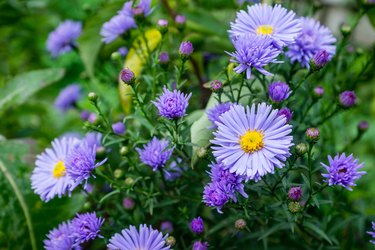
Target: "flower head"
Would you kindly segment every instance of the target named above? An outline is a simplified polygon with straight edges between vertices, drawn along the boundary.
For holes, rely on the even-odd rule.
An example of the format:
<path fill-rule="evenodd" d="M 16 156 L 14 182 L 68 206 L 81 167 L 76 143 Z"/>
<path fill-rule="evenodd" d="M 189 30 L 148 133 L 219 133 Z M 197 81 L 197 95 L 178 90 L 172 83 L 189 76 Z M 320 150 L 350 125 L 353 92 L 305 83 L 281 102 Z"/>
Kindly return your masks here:
<path fill-rule="evenodd" d="M 98 237 L 102 238 L 102 236 L 98 233 L 100 233 L 100 229 L 103 223 L 104 223 L 104 219 L 97 217 L 95 212 L 91 213 L 79 214 L 77 214 L 75 218 L 71 221 L 71 237 L 74 237 L 75 241 L 75 245 L 81 244 L 82 243 L 87 242 Z"/>
<path fill-rule="evenodd" d="M 81 92 L 81 87 L 77 84 L 71 84 L 66 87 L 62 90 L 61 90 L 59 94 L 55 100 L 54 106 L 61 111 L 64 112 L 74 107 L 75 103 L 79 101 L 80 100 L 82 95 Z"/>
<path fill-rule="evenodd" d="M 213 80 L 210 84 L 211 90 L 215 92 L 216 92 L 222 89 L 223 85 L 221 81 L 217 80 Z"/>
<path fill-rule="evenodd" d="M 107 44 L 111 43 L 121 35 L 125 33 L 129 30 L 136 27 L 136 23 L 132 17 L 126 15 L 118 14 L 110 19 L 108 22 L 104 23 L 101 29 L 100 34 L 102 37 L 102 41 Z"/>
<path fill-rule="evenodd" d="M 219 122 L 217 122 L 218 128 L 214 133 L 215 139 L 211 140 L 213 153 L 219 163 L 221 161 L 225 168 L 237 175 L 243 175 L 250 179 L 258 180 L 267 173 L 273 173 L 275 167 L 282 168 L 286 159 L 290 156 L 289 148 L 293 145 L 291 133 L 292 132 L 291 125 L 287 124 L 286 118 L 282 116 L 278 116 L 278 110 L 262 102 L 261 104 L 244 107 L 240 105 L 233 105 L 230 110 L 223 114 Z"/>
<path fill-rule="evenodd" d="M 80 35 L 82 31 L 82 26 L 81 22 L 78 22 L 70 20 L 66 20 L 59 25 L 56 29 L 49 34 L 47 41 L 47 49 L 52 56 L 53 57 L 57 57 L 62 54 L 69 52 L 76 46 L 76 40 Z"/>
<path fill-rule="evenodd" d="M 121 80 L 126 84 L 130 84 L 129 85 L 133 83 L 135 79 L 135 77 L 134 72 L 129 69 L 130 68 L 124 68 L 126 69 L 122 69 L 120 75 Z"/>
<path fill-rule="evenodd" d="M 221 115 L 229 110 L 232 104 L 228 102 L 226 103 L 216 104 L 214 107 L 209 109 L 206 113 L 209 121 L 213 124 L 212 128 L 216 128 L 217 127 L 216 122 L 219 121 L 220 121 L 220 117 Z"/>
<path fill-rule="evenodd" d="M 301 199 L 302 197 L 302 190 L 300 186 L 295 186 L 297 187 L 291 187 L 288 192 L 288 198 L 292 200 L 297 201 Z"/>
<path fill-rule="evenodd" d="M 182 15 L 176 15 L 175 20 L 176 23 L 179 24 L 185 24 L 186 21 L 186 17 Z"/>
<path fill-rule="evenodd" d="M 136 249 L 149 250 L 167 250 L 171 247 L 166 245 L 166 239 L 168 236 L 168 234 L 163 236 L 163 234 L 149 226 L 143 224 L 139 226 L 139 232 L 134 225 L 129 227 L 131 228 L 122 230 L 120 234 L 116 233 L 110 240 L 107 246 L 110 250 L 132 250 Z"/>
<path fill-rule="evenodd" d="M 204 225 L 203 221 L 201 217 L 196 217 L 198 218 L 194 218 L 191 222 L 190 225 L 190 229 L 191 229 L 193 233 L 198 234 L 200 234 L 204 232 Z"/>
<path fill-rule="evenodd" d="M 131 210 L 135 207 L 135 203 L 133 199 L 128 197 L 127 197 L 123 199 L 122 203 L 124 208 L 128 210 Z"/>
<path fill-rule="evenodd" d="M 193 246 L 193 250 L 207 250 L 208 246 L 208 243 L 206 242 L 205 242 L 198 241 L 194 242 Z"/>
<path fill-rule="evenodd" d="M 326 183 L 327 181 L 329 186 L 335 185 L 339 185 L 351 191 L 353 186 L 356 186 L 355 181 L 367 172 L 358 170 L 363 167 L 364 163 L 359 164 L 357 159 L 354 158 L 352 154 L 347 157 L 344 153 L 340 154 L 342 155 L 338 154 L 333 158 L 328 155 L 329 165 L 322 163 L 321 164 L 325 167 L 328 172 L 327 174 L 322 174 L 322 176 L 326 178 Z"/>
<path fill-rule="evenodd" d="M 274 102 L 278 103 L 283 101 L 287 99 L 291 93 L 291 91 L 288 84 L 287 84 L 283 82 L 275 82 L 271 84 L 270 83 L 268 90 L 270 99 Z"/>
<path fill-rule="evenodd" d="M 170 221 L 163 221 L 160 226 L 160 230 L 164 232 L 169 233 L 173 232 L 173 223 Z"/>
<path fill-rule="evenodd" d="M 246 34 L 255 35 L 259 37 L 270 37 L 276 47 L 280 47 L 294 43 L 301 30 L 300 20 L 295 18 L 296 14 L 292 11 L 289 11 L 278 4 L 273 7 L 265 4 L 256 4 L 252 6 L 249 6 L 247 12 L 242 10 L 237 13 L 237 17 L 234 23 L 231 23 L 231 30 L 228 30 L 232 37 L 240 36 Z"/>
<path fill-rule="evenodd" d="M 153 168 L 154 171 L 158 170 L 159 168 L 164 167 L 166 163 L 169 159 L 173 151 L 173 147 L 172 149 L 168 149 L 169 143 L 167 140 L 160 140 L 155 137 L 153 137 L 151 141 L 145 145 L 143 149 L 137 148 L 136 147 L 136 151 L 139 153 L 140 160 L 145 164 Z"/>
<path fill-rule="evenodd" d="M 319 51 L 325 51 L 328 55 L 324 61 L 330 60 L 335 53 L 335 44 L 336 40 L 331 31 L 326 27 L 322 25 L 316 20 L 312 18 L 301 17 L 300 20 L 302 24 L 302 30 L 295 42 L 295 43 L 288 46 L 288 51 L 286 54 L 291 60 L 293 62 L 297 61 L 303 66 L 307 68 L 310 67 L 309 63 Z"/>
<path fill-rule="evenodd" d="M 72 148 L 79 143 L 79 139 L 69 136 L 55 139 L 52 143 L 52 148 L 47 148 L 42 154 L 38 155 L 35 163 L 36 167 L 33 172 L 31 178 L 32 188 L 36 194 L 40 195 L 41 199 L 47 202 L 56 196 L 61 197 L 66 194 L 70 194 L 70 188 L 74 183 L 72 178 L 67 175 L 66 166 L 66 158 Z"/>
<path fill-rule="evenodd" d="M 161 52 L 159 55 L 159 63 L 163 65 L 165 65 L 169 63 L 170 59 L 168 52 Z"/>
<path fill-rule="evenodd" d="M 231 53 L 226 52 L 234 58 L 230 61 L 240 64 L 235 68 L 234 67 L 235 72 L 239 74 L 246 71 L 246 77 L 249 79 L 251 76 L 251 72 L 253 68 L 265 75 L 273 75 L 263 68 L 263 67 L 270 63 L 279 63 L 276 58 L 281 52 L 279 49 L 275 48 L 272 44 L 272 39 L 268 37 L 264 37 L 253 35 L 247 35 L 249 34 L 237 37 L 232 40 L 235 48 L 235 52 Z"/>
<path fill-rule="evenodd" d="M 52 229 L 47 235 L 47 239 L 43 241 L 45 250 L 68 250 L 73 249 L 78 250 L 82 249 L 78 246 L 73 246 L 75 241 L 75 237 L 70 237 L 72 236 L 71 225 L 71 221 L 61 223 L 57 228 Z"/>
<path fill-rule="evenodd" d="M 356 96 L 354 91 L 345 91 L 341 93 L 339 97 L 339 102 L 341 106 L 345 108 L 349 108 L 355 105 L 356 103 Z"/>
<path fill-rule="evenodd" d="M 120 122 L 113 123 L 112 125 L 112 129 L 115 134 L 120 135 L 124 134 L 125 132 L 126 127 L 125 127 L 124 123 L 120 121 Z"/>
<path fill-rule="evenodd" d="M 305 133 L 306 136 L 308 140 L 315 142 L 319 139 L 320 135 L 320 133 L 319 129 L 315 128 L 308 128 Z"/>
<path fill-rule="evenodd" d="M 192 43 L 189 41 L 184 41 L 180 43 L 179 51 L 180 55 L 184 57 L 188 57 L 193 53 L 194 49 Z"/>
<path fill-rule="evenodd" d="M 165 174 L 165 179 L 168 181 L 173 181 L 180 177 L 181 177 L 183 171 L 186 167 L 183 162 L 181 158 L 177 158 L 176 160 L 173 160 L 165 170 L 164 172 Z"/>
<path fill-rule="evenodd" d="M 368 231 L 367 233 L 371 235 L 370 236 L 372 237 L 372 240 L 370 240 L 370 243 L 375 244 L 375 222 L 372 222 L 372 231 Z"/>
<path fill-rule="evenodd" d="M 124 4 L 122 9 L 119 11 L 119 15 L 120 14 L 131 17 L 135 16 L 139 16 L 146 17 L 150 15 L 153 11 L 153 7 L 152 9 L 151 6 L 152 0 L 140 0 L 137 6 L 132 7 L 133 3 L 133 1 L 129 1 Z"/>
<path fill-rule="evenodd" d="M 188 105 L 188 102 L 192 94 L 187 95 L 175 89 L 173 92 L 169 90 L 164 86 L 164 91 L 162 95 L 154 101 L 151 102 L 158 108 L 159 112 L 160 115 L 168 119 L 174 119 L 179 118 L 185 116 L 186 109 Z"/>
<path fill-rule="evenodd" d="M 92 171 L 97 167 L 103 164 L 107 160 L 105 159 L 101 162 L 95 164 L 96 154 L 96 145 L 90 145 L 86 140 L 82 140 L 79 144 L 72 148 L 66 158 L 66 171 L 70 178 L 74 180 L 74 185 L 71 186 L 71 190 L 73 189 L 85 180 L 87 185 L 87 179 L 92 175 Z"/>
<path fill-rule="evenodd" d="M 289 122 L 291 119 L 293 114 L 292 113 L 289 108 L 285 107 L 283 108 L 282 108 L 279 110 L 277 115 L 280 116 L 284 116 L 286 118 L 286 122 Z"/>
<path fill-rule="evenodd" d="M 216 207 L 218 212 L 222 213 L 221 209 L 229 200 L 227 193 L 228 188 L 221 183 L 219 182 L 213 182 L 208 184 L 204 187 L 203 196 L 203 202 L 208 206 L 212 207 Z"/>
<path fill-rule="evenodd" d="M 366 121 L 360 121 L 358 124 L 358 131 L 361 133 L 365 132 L 369 127 L 369 123 Z"/>

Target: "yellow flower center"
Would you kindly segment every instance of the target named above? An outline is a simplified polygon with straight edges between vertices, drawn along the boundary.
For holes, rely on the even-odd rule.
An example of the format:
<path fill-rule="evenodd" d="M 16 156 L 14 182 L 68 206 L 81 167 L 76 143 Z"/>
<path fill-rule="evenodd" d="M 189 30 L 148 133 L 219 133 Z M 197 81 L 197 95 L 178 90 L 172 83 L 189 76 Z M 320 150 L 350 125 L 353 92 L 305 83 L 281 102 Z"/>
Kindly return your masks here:
<path fill-rule="evenodd" d="M 259 35 L 269 35 L 273 33 L 273 27 L 270 25 L 261 25 L 256 29 L 256 33 Z"/>
<path fill-rule="evenodd" d="M 66 173 L 66 169 L 64 163 L 62 161 L 58 161 L 54 167 L 53 172 L 53 177 L 58 179 L 59 178 L 64 177 Z"/>
<path fill-rule="evenodd" d="M 252 153 L 259 150 L 263 148 L 264 144 L 263 139 L 263 135 L 260 131 L 254 130 L 248 130 L 244 135 L 240 136 L 240 140 L 239 141 L 241 148 L 247 153 Z"/>

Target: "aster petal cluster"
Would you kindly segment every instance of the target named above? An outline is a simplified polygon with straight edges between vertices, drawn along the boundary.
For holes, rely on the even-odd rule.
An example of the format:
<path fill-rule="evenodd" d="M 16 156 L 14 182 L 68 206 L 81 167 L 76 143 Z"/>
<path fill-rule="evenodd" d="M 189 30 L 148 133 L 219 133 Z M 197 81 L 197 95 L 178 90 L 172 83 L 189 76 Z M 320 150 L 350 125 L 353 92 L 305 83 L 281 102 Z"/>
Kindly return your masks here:
<path fill-rule="evenodd" d="M 226 103 L 217 104 L 212 108 L 210 109 L 206 112 L 208 119 L 213 125 L 211 128 L 215 128 L 217 127 L 216 122 L 219 121 L 221 115 L 230 109 L 230 108 L 232 104 L 228 102 Z"/>
<path fill-rule="evenodd" d="M 42 154 L 38 155 L 35 164 L 36 166 L 32 173 L 31 182 L 32 188 L 36 194 L 40 195 L 41 199 L 46 202 L 47 202 L 56 196 L 61 197 L 66 194 L 70 194 L 71 186 L 73 186 L 74 180 L 67 174 L 66 165 L 67 157 L 71 149 L 79 143 L 79 139 L 69 136 L 55 139 L 52 143 L 52 147 L 46 149 Z"/>
<path fill-rule="evenodd" d="M 66 20 L 59 25 L 56 29 L 49 34 L 46 45 L 49 52 L 53 57 L 57 57 L 63 54 L 71 51 L 76 45 L 76 40 L 80 35 L 82 31 L 82 26 L 81 22 L 78 22 L 70 20 Z"/>
<path fill-rule="evenodd" d="M 145 17 L 149 16 L 153 11 L 153 7 L 152 9 L 151 6 L 152 1 L 150 0 L 141 0 L 135 7 L 131 7 L 133 6 L 133 1 L 129 1 L 125 3 L 123 7 L 119 12 L 119 14 L 120 14 L 132 17 L 136 14 L 141 15 L 142 15 Z"/>
<path fill-rule="evenodd" d="M 217 122 L 218 128 L 214 135 L 214 139 L 211 140 L 213 153 L 217 161 L 223 163 L 226 169 L 229 169 L 231 173 L 238 175 L 244 175 L 248 179 L 258 180 L 267 173 L 273 173 L 275 167 L 282 168 L 287 158 L 291 155 L 289 151 L 291 146 L 293 145 L 291 136 L 292 128 L 287 122 L 285 116 L 278 116 L 278 110 L 273 108 L 265 103 L 244 107 L 240 105 L 233 105 L 230 110 L 225 113 L 221 116 L 221 120 Z"/>
<path fill-rule="evenodd" d="M 249 6 L 247 12 L 242 10 L 237 13 L 237 17 L 234 23 L 231 23 L 231 28 L 229 32 L 232 38 L 245 35 L 246 34 L 255 35 L 259 37 L 270 37 L 276 47 L 280 47 L 292 44 L 300 33 L 301 29 L 300 20 L 296 18 L 296 14 L 292 11 L 289 11 L 278 4 L 272 7 L 266 4 L 256 4 L 252 6 Z"/>
<path fill-rule="evenodd" d="M 132 250 L 136 249 L 149 250 L 167 250 L 171 247 L 166 245 L 166 239 L 168 236 L 168 234 L 165 235 L 149 226 L 143 224 L 139 226 L 139 231 L 135 226 L 131 226 L 127 229 L 122 230 L 121 233 L 117 233 L 111 238 L 107 247 L 111 250 Z"/>
<path fill-rule="evenodd" d="M 331 31 L 326 27 L 322 25 L 316 20 L 312 18 L 305 17 L 301 17 L 300 19 L 302 26 L 302 30 L 294 43 L 288 46 L 288 50 L 285 54 L 290 58 L 291 62 L 299 62 L 303 67 L 310 68 L 309 60 L 313 59 L 314 55 L 320 51 L 325 51 L 329 54 L 328 59 L 330 60 L 335 53 L 336 48 L 334 44 L 336 42 L 336 38 L 333 36 Z"/>
<path fill-rule="evenodd" d="M 275 83 L 271 83 L 268 88 L 269 96 L 272 101 L 278 103 L 283 101 L 287 99 L 291 93 L 292 92 L 290 89 L 289 85 L 283 82 L 273 82 Z"/>
<path fill-rule="evenodd" d="M 324 166 L 328 173 L 322 175 L 326 180 L 329 186 L 336 185 L 342 186 L 348 190 L 352 191 L 352 187 L 357 185 L 354 182 L 367 172 L 363 171 L 357 171 L 364 166 L 364 163 L 359 164 L 359 160 L 354 158 L 352 154 L 348 156 L 345 155 L 345 153 L 340 154 L 342 155 L 338 154 L 333 158 L 330 156 L 328 156 L 329 165 L 322 163 L 323 168 Z"/>
<path fill-rule="evenodd" d="M 48 238 L 43 241 L 45 250 L 69 250 L 73 249 L 75 250 L 79 250 L 82 248 L 78 245 L 79 246 L 74 246 L 75 241 L 75 237 L 71 237 L 72 232 L 71 229 L 71 221 L 61 223 L 57 228 L 52 229 L 48 234 L 47 237 Z"/>
<path fill-rule="evenodd" d="M 118 38 L 121 35 L 125 33 L 131 29 L 137 27 L 135 22 L 133 18 L 130 16 L 119 14 L 110 19 L 108 22 L 104 23 L 101 29 L 100 34 L 102 37 L 102 41 L 107 44 L 112 42 Z"/>
<path fill-rule="evenodd" d="M 375 244 L 375 222 L 372 222 L 372 231 L 368 231 L 367 233 L 371 235 L 370 236 L 372 237 L 372 240 L 370 240 L 370 243 Z"/>
<path fill-rule="evenodd" d="M 238 64 L 238 66 L 234 68 L 234 71 L 239 74 L 245 71 L 248 80 L 251 76 L 251 72 L 253 68 L 265 75 L 273 75 L 269 72 L 262 68 L 270 63 L 281 63 L 275 58 L 282 52 L 278 48 L 274 47 L 272 39 L 269 37 L 263 37 L 255 35 L 250 34 L 246 34 L 234 38 L 232 41 L 235 48 L 235 52 L 231 53 L 226 52 L 234 58 L 230 61 Z"/>
<path fill-rule="evenodd" d="M 160 140 L 155 137 L 153 137 L 151 141 L 144 146 L 143 149 L 137 148 L 136 149 L 139 155 L 141 161 L 145 164 L 153 168 L 154 171 L 158 170 L 159 168 L 164 167 L 166 163 L 169 159 L 170 158 L 174 148 L 168 149 L 169 145 L 168 141 L 164 139 Z"/>
<path fill-rule="evenodd" d="M 59 110 L 63 112 L 65 112 L 70 109 L 74 107 L 74 104 L 80 100 L 82 95 L 81 92 L 81 87 L 77 84 L 70 84 L 62 90 L 61 90 L 54 103 L 54 106 Z"/>
<path fill-rule="evenodd" d="M 186 166 L 182 160 L 181 158 L 177 158 L 177 159 L 172 161 L 164 171 L 165 175 L 165 179 L 168 181 L 173 181 L 181 177 L 182 173 L 182 172 L 186 170 Z"/>
<path fill-rule="evenodd" d="M 100 234 L 100 229 L 103 223 L 104 223 L 104 219 L 100 217 L 97 217 L 96 213 L 94 211 L 93 213 L 77 214 L 75 218 L 71 221 L 71 235 L 74 239 L 74 244 L 75 246 L 89 241 L 98 237 L 103 238 Z"/>
<path fill-rule="evenodd" d="M 188 102 L 192 94 L 191 93 L 188 95 L 183 93 L 179 90 L 174 89 L 176 90 L 171 91 L 169 90 L 164 86 L 164 90 L 162 95 L 155 101 L 151 101 L 158 109 L 160 115 L 168 119 L 176 119 L 185 116 L 187 107 L 188 106 Z"/>

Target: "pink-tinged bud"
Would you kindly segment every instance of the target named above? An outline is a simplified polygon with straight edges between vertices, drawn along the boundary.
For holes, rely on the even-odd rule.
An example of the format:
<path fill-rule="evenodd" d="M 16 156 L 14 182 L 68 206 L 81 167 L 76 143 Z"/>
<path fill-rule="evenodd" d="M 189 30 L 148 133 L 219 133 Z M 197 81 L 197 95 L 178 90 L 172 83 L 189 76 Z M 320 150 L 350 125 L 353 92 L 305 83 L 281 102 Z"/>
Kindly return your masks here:
<path fill-rule="evenodd" d="M 316 128 L 308 128 L 305 133 L 308 140 L 312 142 L 315 142 L 319 140 L 320 135 L 320 131 Z"/>
<path fill-rule="evenodd" d="M 162 35 L 167 33 L 168 31 L 168 21 L 165 19 L 159 19 L 157 23 L 158 27 L 159 30 Z"/>
<path fill-rule="evenodd" d="M 361 133 L 365 132 L 369 127 L 369 123 L 366 121 L 360 121 L 358 125 L 358 131 Z"/>
<path fill-rule="evenodd" d="M 180 44 L 179 51 L 179 52 L 182 58 L 185 59 L 189 58 L 192 53 L 193 53 L 194 49 L 192 43 L 189 41 L 184 41 Z"/>
<path fill-rule="evenodd" d="M 316 98 L 321 98 L 324 94 L 324 88 L 320 86 L 318 86 L 314 88 L 313 92 L 313 96 Z"/>
<path fill-rule="evenodd" d="M 128 197 L 126 198 L 124 198 L 122 203 L 124 208 L 128 210 L 132 210 L 135 206 L 135 203 L 133 199 Z"/>
<path fill-rule="evenodd" d="M 345 91 L 341 93 L 339 97 L 339 101 L 340 105 L 344 108 L 349 108 L 356 104 L 356 96 L 354 91 Z"/>
<path fill-rule="evenodd" d="M 175 18 L 175 22 L 178 30 L 180 30 L 180 31 L 184 29 L 186 25 L 186 17 L 182 15 L 177 15 Z"/>
<path fill-rule="evenodd" d="M 131 84 L 135 82 L 135 77 L 133 71 L 132 71 L 128 68 L 124 69 L 122 69 L 121 72 L 121 76 L 120 76 L 122 81 L 126 84 L 132 85 Z"/>
<path fill-rule="evenodd" d="M 211 89 L 213 92 L 217 92 L 221 90 L 223 85 L 221 81 L 217 80 L 213 80 L 210 85 Z"/>
<path fill-rule="evenodd" d="M 290 200 L 297 201 L 301 199 L 302 197 L 302 191 L 301 187 L 297 186 L 298 187 L 291 187 L 288 193 L 288 197 Z"/>

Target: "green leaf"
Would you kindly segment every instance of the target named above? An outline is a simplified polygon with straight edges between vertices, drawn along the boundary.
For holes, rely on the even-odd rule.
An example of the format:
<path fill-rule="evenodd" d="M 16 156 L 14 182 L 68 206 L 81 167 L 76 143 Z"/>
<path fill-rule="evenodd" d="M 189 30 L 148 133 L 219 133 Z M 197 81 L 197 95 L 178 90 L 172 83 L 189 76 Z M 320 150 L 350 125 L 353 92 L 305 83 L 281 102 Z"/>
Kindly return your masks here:
<path fill-rule="evenodd" d="M 15 77 L 7 83 L 0 93 L 0 115 L 8 108 L 16 105 L 20 105 L 27 101 L 30 97 L 38 91 L 53 83 L 58 81 L 64 76 L 65 70 L 61 68 L 53 68 L 49 69 L 37 70 L 21 74 Z"/>
<path fill-rule="evenodd" d="M 326 240 L 326 241 L 332 245 L 332 241 L 331 240 L 322 229 L 321 229 L 315 225 L 309 222 L 305 222 L 304 225 L 305 226 L 314 232 L 319 236 Z"/>
<path fill-rule="evenodd" d="M 227 37 L 227 30 L 229 26 L 227 22 L 222 23 L 211 14 L 210 12 L 199 9 L 194 9 L 186 12 L 184 14 L 187 18 L 187 26 L 192 30 L 201 33 L 209 35 L 217 35 L 221 37 Z"/>
<path fill-rule="evenodd" d="M 372 26 L 375 28 L 375 7 L 372 7 L 369 11 L 368 9 L 367 15 Z"/>

